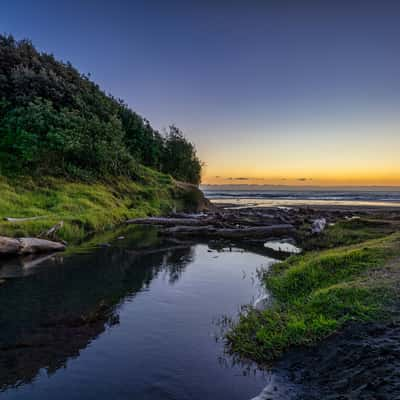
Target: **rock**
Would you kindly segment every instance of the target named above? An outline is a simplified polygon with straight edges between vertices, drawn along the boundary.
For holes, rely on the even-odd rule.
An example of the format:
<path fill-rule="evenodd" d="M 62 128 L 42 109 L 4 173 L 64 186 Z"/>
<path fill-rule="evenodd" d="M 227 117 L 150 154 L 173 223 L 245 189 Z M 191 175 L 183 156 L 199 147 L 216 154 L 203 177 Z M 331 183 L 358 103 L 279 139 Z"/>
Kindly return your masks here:
<path fill-rule="evenodd" d="M 320 218 L 313 221 L 311 230 L 313 234 L 317 234 L 321 233 L 325 229 L 327 222 L 325 218 Z"/>
<path fill-rule="evenodd" d="M 211 203 L 204 195 L 197 185 L 187 183 L 178 181 L 175 181 L 177 192 L 178 198 L 183 202 L 184 210 L 185 212 L 190 213 L 210 212 L 217 210 L 216 206 Z"/>

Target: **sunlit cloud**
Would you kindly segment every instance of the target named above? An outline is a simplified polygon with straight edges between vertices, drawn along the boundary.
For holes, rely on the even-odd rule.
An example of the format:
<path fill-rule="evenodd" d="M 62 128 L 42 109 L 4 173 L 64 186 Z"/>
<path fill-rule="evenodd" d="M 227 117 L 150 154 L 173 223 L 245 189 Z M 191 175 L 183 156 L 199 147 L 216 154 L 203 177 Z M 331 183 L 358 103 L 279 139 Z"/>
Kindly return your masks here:
<path fill-rule="evenodd" d="M 312 178 L 307 178 L 303 177 L 301 178 L 297 178 L 297 181 L 303 182 L 308 181 L 312 181 Z"/>

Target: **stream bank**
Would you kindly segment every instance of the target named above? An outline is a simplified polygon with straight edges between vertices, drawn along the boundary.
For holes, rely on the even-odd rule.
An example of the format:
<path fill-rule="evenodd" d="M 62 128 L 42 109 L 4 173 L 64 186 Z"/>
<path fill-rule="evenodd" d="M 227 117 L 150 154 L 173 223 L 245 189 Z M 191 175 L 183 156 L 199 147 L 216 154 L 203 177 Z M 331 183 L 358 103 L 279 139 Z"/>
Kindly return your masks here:
<path fill-rule="evenodd" d="M 33 178 L 28 176 L 11 178 L 0 175 L 0 236 L 15 238 L 20 237 L 41 237 L 45 239 L 64 241 L 75 245 L 87 240 L 91 235 L 114 230 L 130 218 L 164 215 L 174 210 L 178 211 L 199 212 L 212 206 L 197 186 L 177 181 L 168 176 L 142 166 L 134 180 L 127 177 L 111 177 L 89 182 L 69 180 L 64 178 L 45 176 Z M 52 232 L 53 226 L 58 228 L 56 232 Z"/>
<path fill-rule="evenodd" d="M 279 400 L 284 399 L 306 400 L 329 399 L 361 399 L 365 400 L 394 399 L 400 397 L 400 377 L 398 373 L 400 348 L 399 330 L 400 254 L 399 215 L 396 211 L 382 209 L 341 219 L 330 225 L 322 235 L 305 238 L 302 245 L 306 252 L 302 255 L 295 255 L 282 263 L 276 264 L 264 275 L 263 281 L 275 301 L 266 310 L 256 310 L 250 306 L 242 312 L 239 321 L 232 324 L 226 336 L 229 350 L 243 357 L 271 367 L 275 377 L 275 383 L 267 386 L 255 399 Z"/>

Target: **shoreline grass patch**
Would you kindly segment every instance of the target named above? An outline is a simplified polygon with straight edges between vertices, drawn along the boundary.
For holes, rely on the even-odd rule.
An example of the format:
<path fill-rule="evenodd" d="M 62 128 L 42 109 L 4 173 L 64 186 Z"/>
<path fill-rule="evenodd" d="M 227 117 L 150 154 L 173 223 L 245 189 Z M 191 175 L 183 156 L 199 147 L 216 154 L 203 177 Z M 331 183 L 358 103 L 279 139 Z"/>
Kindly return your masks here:
<path fill-rule="evenodd" d="M 305 226 L 301 236 L 299 245 L 305 250 L 309 250 L 333 248 L 340 246 L 345 246 L 360 243 L 369 240 L 386 236 L 399 230 L 399 221 L 392 221 L 384 220 L 378 215 L 363 217 L 345 220 L 347 219 L 340 220 L 333 225 L 329 226 L 320 235 L 309 236 L 310 225 Z"/>
<path fill-rule="evenodd" d="M 248 306 L 226 335 L 229 350 L 243 357 L 262 363 L 270 362 L 292 346 L 309 345 L 328 336 L 338 330 L 348 321 L 371 321 L 387 317 L 387 309 L 392 300 L 396 297 L 394 283 L 387 279 L 387 271 L 384 264 L 393 259 L 400 253 L 400 234 L 396 233 L 386 237 L 367 241 L 359 244 L 311 253 L 299 256 L 293 256 L 284 262 L 275 264 L 263 277 L 264 283 L 273 296 L 273 303 L 269 308 L 260 311 Z"/>

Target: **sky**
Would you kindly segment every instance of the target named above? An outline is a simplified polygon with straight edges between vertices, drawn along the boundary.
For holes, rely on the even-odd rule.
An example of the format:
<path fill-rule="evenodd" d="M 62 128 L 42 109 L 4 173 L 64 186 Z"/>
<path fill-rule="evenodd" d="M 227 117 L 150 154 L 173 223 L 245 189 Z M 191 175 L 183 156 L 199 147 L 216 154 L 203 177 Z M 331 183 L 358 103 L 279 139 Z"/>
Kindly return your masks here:
<path fill-rule="evenodd" d="M 125 100 L 134 110 L 151 121 L 154 127 L 161 130 L 172 123 L 176 124 L 196 146 L 199 157 L 204 161 L 203 184 L 344 185 L 400 185 L 400 1 L 246 0 L 159 1 L 99 0 L 31 0 L 0 1 L 0 32 L 13 34 L 17 39 L 29 38 L 39 50 L 48 52 L 65 61 L 69 61 L 83 73 L 88 73 L 105 91 Z"/>

